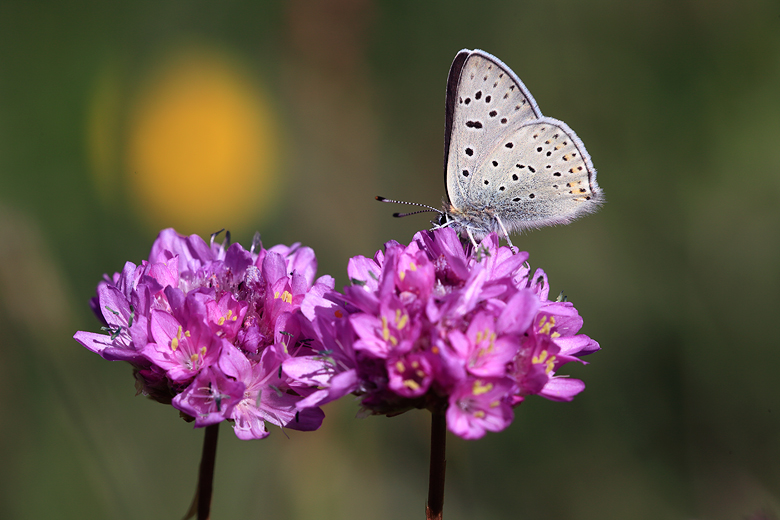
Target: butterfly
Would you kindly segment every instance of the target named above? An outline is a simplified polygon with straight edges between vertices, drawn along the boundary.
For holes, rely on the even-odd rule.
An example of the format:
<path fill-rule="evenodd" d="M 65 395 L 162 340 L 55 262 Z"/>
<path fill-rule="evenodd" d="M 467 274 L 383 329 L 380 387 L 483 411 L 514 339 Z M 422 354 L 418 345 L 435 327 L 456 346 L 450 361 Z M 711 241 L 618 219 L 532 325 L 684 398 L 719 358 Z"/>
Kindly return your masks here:
<path fill-rule="evenodd" d="M 522 82 L 502 61 L 485 51 L 464 49 L 457 54 L 450 68 L 446 90 L 444 174 L 447 199 L 442 210 L 427 206 L 427 211 L 439 212 L 438 227 L 451 227 L 461 234 L 465 231 L 473 243 L 490 233 L 501 233 L 511 245 L 510 232 L 568 223 L 577 218 L 597 210 L 603 202 L 603 194 L 596 181 L 596 171 L 583 144 L 571 128 L 562 121 L 543 116 L 535 100 Z M 383 201 L 396 202 L 380 197 L 376 198 Z"/>

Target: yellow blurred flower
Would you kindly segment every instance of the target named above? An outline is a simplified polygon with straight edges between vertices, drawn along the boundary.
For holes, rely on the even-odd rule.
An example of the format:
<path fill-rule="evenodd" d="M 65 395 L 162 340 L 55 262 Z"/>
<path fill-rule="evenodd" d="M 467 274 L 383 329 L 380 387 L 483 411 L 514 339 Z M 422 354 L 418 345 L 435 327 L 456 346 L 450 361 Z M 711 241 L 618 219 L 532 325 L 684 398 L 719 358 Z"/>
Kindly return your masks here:
<path fill-rule="evenodd" d="M 144 217 L 156 228 L 172 226 L 184 231 L 234 228 L 251 223 L 266 214 L 278 188 L 278 127 L 268 100 L 236 65 L 235 61 L 215 52 L 192 49 L 170 57 L 143 89 L 130 115 L 126 159 L 126 170 L 133 200 Z"/>

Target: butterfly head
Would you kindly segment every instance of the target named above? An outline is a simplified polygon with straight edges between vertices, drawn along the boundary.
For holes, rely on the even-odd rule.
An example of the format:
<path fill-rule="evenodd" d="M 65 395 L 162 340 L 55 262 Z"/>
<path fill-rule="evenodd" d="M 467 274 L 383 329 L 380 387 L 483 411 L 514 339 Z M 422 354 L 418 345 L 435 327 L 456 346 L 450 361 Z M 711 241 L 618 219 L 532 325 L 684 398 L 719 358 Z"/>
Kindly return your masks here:
<path fill-rule="evenodd" d="M 445 227 L 449 226 L 452 221 L 451 217 L 450 217 L 446 211 L 442 211 L 437 216 L 436 220 L 430 222 L 437 227 Z"/>
<path fill-rule="evenodd" d="M 477 239 L 481 239 L 491 233 L 497 232 L 506 235 L 501 228 L 500 224 L 492 208 L 488 208 L 470 209 L 466 208 L 462 209 L 456 207 L 450 203 L 445 203 L 443 209 L 439 215 L 436 223 L 438 227 L 450 227 L 463 237 L 469 236 Z"/>

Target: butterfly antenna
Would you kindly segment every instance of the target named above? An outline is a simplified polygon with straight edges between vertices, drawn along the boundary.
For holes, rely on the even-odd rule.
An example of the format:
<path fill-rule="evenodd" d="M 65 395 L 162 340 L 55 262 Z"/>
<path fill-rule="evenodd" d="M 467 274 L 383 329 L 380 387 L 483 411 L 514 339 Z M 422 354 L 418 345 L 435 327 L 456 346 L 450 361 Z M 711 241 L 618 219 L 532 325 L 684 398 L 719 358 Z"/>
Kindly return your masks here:
<path fill-rule="evenodd" d="M 375 199 L 381 202 L 385 202 L 403 204 L 411 205 L 420 207 L 427 208 L 427 209 L 406 213 L 394 213 L 393 216 L 397 218 L 428 212 L 435 212 L 440 214 L 444 213 L 438 209 L 431 206 L 419 203 L 410 202 L 393 200 L 384 198 L 380 196 L 376 196 Z"/>
<path fill-rule="evenodd" d="M 394 212 L 393 217 L 398 218 L 400 218 L 417 214 L 436 211 L 440 213 L 442 213 L 440 211 L 431 209 L 423 209 L 425 210 L 420 210 L 412 212 L 404 213 L 395 213 Z"/>

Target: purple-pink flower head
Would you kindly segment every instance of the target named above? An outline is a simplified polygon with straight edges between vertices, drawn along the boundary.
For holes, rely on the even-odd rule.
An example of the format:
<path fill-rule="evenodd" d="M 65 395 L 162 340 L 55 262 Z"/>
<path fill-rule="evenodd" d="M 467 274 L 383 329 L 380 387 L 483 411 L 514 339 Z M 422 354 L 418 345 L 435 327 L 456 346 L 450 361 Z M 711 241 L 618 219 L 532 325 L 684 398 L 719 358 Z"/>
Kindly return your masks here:
<path fill-rule="evenodd" d="M 302 410 L 350 392 L 360 396 L 365 413 L 394 415 L 413 408 L 446 409 L 449 430 L 470 440 L 507 427 L 513 419 L 512 408 L 534 393 L 558 401 L 570 400 L 585 387 L 582 382 L 556 374 L 562 365 L 599 349 L 597 342 L 577 333 L 583 322 L 570 302 L 549 302 L 546 275 L 540 269 L 531 278 L 527 253 L 513 254 L 509 247 L 500 247 L 496 234 L 489 235 L 475 248 L 462 242 L 453 230 L 447 228 L 418 232 L 408 246 L 389 241 L 372 259 L 360 256 L 350 259 L 347 271 L 351 282 L 342 296 L 332 294 L 324 298 L 332 310 L 334 304 L 349 316 L 321 313 L 316 335 L 319 344 L 329 345 L 327 351 L 312 353 L 284 362 L 284 371 L 297 382 L 316 382 L 321 388 L 297 404 Z"/>
<path fill-rule="evenodd" d="M 194 419 L 196 426 L 204 426 L 225 420 L 233 422 L 236 435 L 243 440 L 267 436 L 266 421 L 281 427 L 310 430 L 319 428 L 323 415 L 317 406 L 300 410 L 296 404 L 316 391 L 316 384 L 307 385 L 285 374 L 281 367 L 283 361 L 324 349 L 304 309 L 333 318 L 339 305 L 324 298 L 333 289 L 333 279 L 327 275 L 315 280 L 317 265 L 313 250 L 297 244 L 264 249 L 257 238 L 249 252 L 238 244 L 207 243 L 195 234 L 186 238 L 167 228 L 162 231 L 153 245 L 148 259 L 138 265 L 127 262 L 123 271 L 101 281 L 91 305 L 103 325 L 104 334 L 79 331 L 74 337 L 87 348 L 107 359 L 129 361 L 133 367 L 138 391 L 164 403 L 169 403 Z"/>
<path fill-rule="evenodd" d="M 486 431 L 502 431 L 513 419 L 513 412 L 507 398 L 511 391 L 512 383 L 508 378 L 492 379 L 477 379 L 469 378 L 464 380 L 450 393 L 446 416 L 449 429 L 454 433 L 465 439 L 477 439 L 483 437 Z"/>

